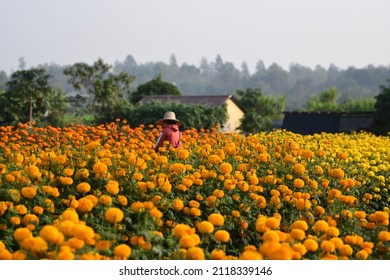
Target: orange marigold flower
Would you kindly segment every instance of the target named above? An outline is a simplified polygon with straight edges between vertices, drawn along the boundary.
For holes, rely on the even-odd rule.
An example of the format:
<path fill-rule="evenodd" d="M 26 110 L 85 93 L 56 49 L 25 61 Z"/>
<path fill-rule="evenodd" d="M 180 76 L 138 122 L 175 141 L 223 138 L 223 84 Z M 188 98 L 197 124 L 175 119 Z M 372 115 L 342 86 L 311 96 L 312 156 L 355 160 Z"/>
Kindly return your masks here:
<path fill-rule="evenodd" d="M 208 216 L 208 221 L 210 222 L 215 226 L 221 226 L 223 225 L 225 220 L 223 216 L 221 214 L 217 213 L 213 213 Z"/>
<path fill-rule="evenodd" d="M 205 255 L 203 249 L 198 247 L 190 247 L 186 252 L 186 259 L 191 260 L 203 260 L 205 259 Z"/>
<path fill-rule="evenodd" d="M 207 221 L 203 221 L 199 223 L 198 222 L 197 227 L 198 231 L 203 234 L 209 234 L 213 232 L 214 230 L 214 226 L 211 222 Z"/>
<path fill-rule="evenodd" d="M 81 182 L 83 183 L 79 183 L 76 187 L 77 192 L 82 193 L 86 193 L 90 191 L 91 189 L 91 188 L 90 184 L 86 182 Z"/>
<path fill-rule="evenodd" d="M 297 178 L 295 179 L 294 179 L 293 183 L 294 187 L 298 188 L 299 189 L 303 188 L 304 184 L 304 181 L 302 179 L 298 178 Z"/>
<path fill-rule="evenodd" d="M 79 199 L 78 202 L 77 210 L 84 213 L 90 212 L 93 209 L 94 205 L 92 201 L 88 198 L 87 197 L 83 197 Z"/>
<path fill-rule="evenodd" d="M 115 256 L 121 259 L 125 259 L 129 257 L 130 256 L 132 252 L 131 247 L 126 244 L 119 244 L 121 245 L 117 245 L 114 249 L 114 252 Z"/>
<path fill-rule="evenodd" d="M 344 177 L 344 171 L 342 169 L 338 168 L 334 168 L 329 171 L 329 174 L 332 178 L 341 179 Z"/>
<path fill-rule="evenodd" d="M 228 231 L 224 230 L 217 230 L 214 235 L 214 237 L 217 241 L 225 243 L 229 241 L 230 239 L 230 235 Z"/>
<path fill-rule="evenodd" d="M 318 248 L 318 244 L 316 240 L 312 239 L 306 239 L 303 243 L 305 247 L 308 251 L 313 252 L 317 250 Z"/>
<path fill-rule="evenodd" d="M 328 229 L 329 225 L 325 220 L 319 220 L 317 221 L 316 221 L 312 228 L 316 231 L 319 232 L 324 232 Z"/>
<path fill-rule="evenodd" d="M 28 238 L 33 237 L 33 235 L 31 231 L 27 228 L 17 228 L 14 232 L 13 237 L 14 235 L 14 239 L 18 242 L 22 242 L 24 239 Z M 0 250 L 1 252 L 1 247 Z"/>
<path fill-rule="evenodd" d="M 305 172 L 305 166 L 303 164 L 297 163 L 296 163 L 293 168 L 293 171 L 298 174 L 301 175 Z"/>
<path fill-rule="evenodd" d="M 117 223 L 121 222 L 124 217 L 124 214 L 122 210 L 118 208 L 114 207 L 110 207 L 110 208 L 106 210 L 105 215 L 105 219 L 109 222 L 114 224 Z"/>

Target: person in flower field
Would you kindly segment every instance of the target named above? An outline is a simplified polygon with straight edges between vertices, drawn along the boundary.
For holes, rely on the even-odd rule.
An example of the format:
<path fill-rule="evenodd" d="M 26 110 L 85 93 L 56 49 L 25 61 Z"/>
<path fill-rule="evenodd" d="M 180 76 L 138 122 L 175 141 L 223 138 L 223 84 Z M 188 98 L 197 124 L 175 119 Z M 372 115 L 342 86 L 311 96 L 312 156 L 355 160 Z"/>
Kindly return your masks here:
<path fill-rule="evenodd" d="M 157 141 L 154 147 L 154 149 L 157 153 L 159 150 L 159 148 L 163 146 L 164 141 L 168 141 L 171 146 L 175 148 L 177 148 L 182 147 L 182 143 L 180 139 L 181 137 L 181 133 L 179 129 L 179 127 L 182 123 L 180 120 L 176 119 L 176 117 L 175 113 L 171 111 L 166 111 L 163 118 L 157 121 L 156 120 L 156 125 L 159 125 L 163 127 L 163 129 L 159 136 Z"/>

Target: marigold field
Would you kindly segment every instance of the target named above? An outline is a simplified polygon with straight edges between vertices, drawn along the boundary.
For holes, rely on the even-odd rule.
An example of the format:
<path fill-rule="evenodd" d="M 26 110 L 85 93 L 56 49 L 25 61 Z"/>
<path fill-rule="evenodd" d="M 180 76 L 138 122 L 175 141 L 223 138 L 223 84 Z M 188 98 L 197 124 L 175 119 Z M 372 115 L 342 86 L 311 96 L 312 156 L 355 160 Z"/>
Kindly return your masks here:
<path fill-rule="evenodd" d="M 27 259 L 87 260 L 130 259 L 191 259 L 235 260 L 242 259 L 390 259 L 389 205 L 390 177 L 390 138 L 362 132 L 349 134 L 320 134 L 305 136 L 281 130 L 253 135 L 226 134 L 217 130 L 183 130 L 183 149 L 164 148 L 158 154 L 152 149 L 160 130 L 155 127 L 129 127 L 125 121 L 119 121 L 95 127 L 75 124 L 65 128 L 46 127 L 42 128 L 20 124 L 16 127 L 0 127 L 0 259 L 20 260 Z"/>

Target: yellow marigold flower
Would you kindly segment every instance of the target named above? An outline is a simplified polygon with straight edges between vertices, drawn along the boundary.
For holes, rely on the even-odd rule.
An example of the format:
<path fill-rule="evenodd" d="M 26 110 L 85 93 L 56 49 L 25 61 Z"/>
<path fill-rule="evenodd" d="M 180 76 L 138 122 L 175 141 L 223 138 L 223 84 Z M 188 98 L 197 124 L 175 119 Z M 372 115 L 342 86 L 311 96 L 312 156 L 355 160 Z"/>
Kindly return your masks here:
<path fill-rule="evenodd" d="M 109 222 L 115 224 L 113 223 L 117 223 L 121 222 L 124 217 L 124 214 L 122 210 L 118 208 L 114 207 L 110 207 L 110 208 L 106 210 L 105 215 L 105 219 Z"/>
<path fill-rule="evenodd" d="M 317 241 L 316 241 L 312 239 L 306 239 L 303 243 L 303 244 L 307 250 L 307 251 L 314 252 L 318 249 L 318 245 Z"/>
<path fill-rule="evenodd" d="M 199 223 L 198 223 L 196 227 L 197 227 L 198 231 L 203 234 L 209 234 L 213 232 L 214 230 L 214 226 L 211 222 L 207 221 L 203 221 Z"/>
<path fill-rule="evenodd" d="M 204 252 L 202 248 L 196 247 L 190 247 L 186 252 L 186 259 L 191 260 L 204 260 L 205 258 Z"/>
<path fill-rule="evenodd" d="M 220 249 L 213 249 L 211 252 L 210 256 L 212 260 L 223 260 L 225 257 L 226 256 L 225 251 L 224 251 Z"/>
<path fill-rule="evenodd" d="M 302 240 L 304 239 L 306 234 L 304 233 L 306 232 L 301 229 L 296 228 L 291 230 L 290 235 L 293 239 L 298 240 Z"/>
<path fill-rule="evenodd" d="M 130 256 L 132 252 L 131 247 L 125 244 L 119 244 L 121 245 L 117 245 L 114 249 L 114 252 L 115 256 L 121 259 L 126 259 Z"/>
<path fill-rule="evenodd" d="M 125 206 L 128 204 L 128 201 L 127 197 L 123 195 L 119 195 L 117 198 L 117 202 L 118 201 L 120 205 Z"/>
<path fill-rule="evenodd" d="M 99 203 L 106 206 L 109 205 L 113 204 L 112 203 L 112 197 L 108 195 L 101 195 L 99 198 Z"/>
<path fill-rule="evenodd" d="M 29 199 L 30 199 L 34 198 L 37 192 L 37 188 L 35 187 L 24 187 L 21 189 L 21 193 L 22 197 Z"/>
<path fill-rule="evenodd" d="M 208 216 L 208 221 L 210 222 L 215 226 L 221 226 L 223 225 L 225 220 L 223 216 L 221 214 L 217 213 L 213 213 Z"/>
<path fill-rule="evenodd" d="M 27 228 L 17 228 L 14 232 L 13 236 L 14 238 L 17 242 L 21 242 L 25 239 L 28 238 L 33 237 L 33 235 L 31 231 Z M 1 245 L 0 247 L 0 252 L 1 250 Z"/>
<path fill-rule="evenodd" d="M 331 241 L 325 240 L 321 242 L 320 247 L 323 251 L 325 251 L 329 253 L 331 253 L 335 251 L 335 246 Z"/>
<path fill-rule="evenodd" d="M 138 172 L 137 172 L 133 174 L 132 177 L 133 179 L 137 181 L 141 181 L 143 178 L 143 174 Z"/>
<path fill-rule="evenodd" d="M 328 229 L 329 225 L 325 220 L 319 220 L 315 222 L 315 223 L 312 227 L 315 231 L 320 232 L 324 232 Z"/>
<path fill-rule="evenodd" d="M 43 226 L 39 233 L 39 236 L 43 238 L 46 241 L 52 243 L 56 243 L 57 239 L 58 240 L 60 233 L 57 227 L 56 227 L 52 225 L 47 225 Z"/>
<path fill-rule="evenodd" d="M 81 182 L 83 183 L 79 183 L 76 187 L 77 192 L 82 193 L 86 193 L 90 191 L 91 189 L 91 188 L 90 184 L 86 182 Z"/>
<path fill-rule="evenodd" d="M 228 231 L 224 230 L 217 230 L 214 235 L 214 237 L 217 241 L 225 243 L 229 241 L 230 239 L 230 235 Z"/>
<path fill-rule="evenodd" d="M 56 259 L 59 260 L 74 260 L 74 254 L 69 246 L 65 245 L 62 245 L 57 255 Z"/>
<path fill-rule="evenodd" d="M 79 199 L 78 202 L 77 210 L 84 213 L 90 212 L 93 208 L 94 207 L 93 203 L 90 199 L 86 197 L 83 197 Z"/>
<path fill-rule="evenodd" d="M 298 188 L 299 189 L 303 188 L 304 186 L 304 181 L 302 179 L 298 178 L 297 178 L 295 179 L 294 179 L 293 183 L 294 187 Z"/>

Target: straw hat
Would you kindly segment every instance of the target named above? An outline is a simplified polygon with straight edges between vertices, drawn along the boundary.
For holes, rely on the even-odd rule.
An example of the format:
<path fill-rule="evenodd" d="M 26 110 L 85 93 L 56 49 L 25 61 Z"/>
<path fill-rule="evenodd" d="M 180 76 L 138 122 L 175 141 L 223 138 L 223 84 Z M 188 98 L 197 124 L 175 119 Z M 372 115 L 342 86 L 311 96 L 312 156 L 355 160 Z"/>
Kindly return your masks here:
<path fill-rule="evenodd" d="M 167 111 L 166 113 L 165 111 L 164 118 L 157 121 L 156 122 L 157 125 L 162 125 L 164 121 L 175 121 L 177 125 L 181 126 L 180 125 L 183 123 L 180 120 L 176 119 L 176 117 L 175 113 L 171 111 Z"/>

